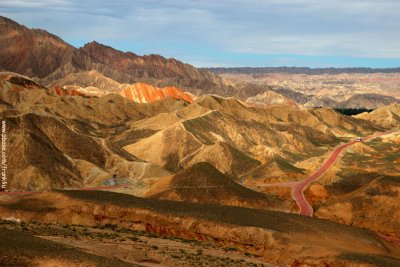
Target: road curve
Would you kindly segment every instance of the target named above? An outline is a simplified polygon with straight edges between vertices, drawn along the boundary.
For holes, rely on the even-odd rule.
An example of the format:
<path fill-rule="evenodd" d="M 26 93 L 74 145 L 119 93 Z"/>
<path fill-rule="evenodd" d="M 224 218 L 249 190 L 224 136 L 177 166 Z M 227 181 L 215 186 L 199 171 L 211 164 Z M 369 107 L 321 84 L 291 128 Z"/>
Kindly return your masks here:
<path fill-rule="evenodd" d="M 310 218 L 313 214 L 313 208 L 304 196 L 304 192 L 307 188 L 309 184 L 317 180 L 323 176 L 332 166 L 343 151 L 348 147 L 359 142 L 354 140 L 348 143 L 340 145 L 334 149 L 332 153 L 329 157 L 317 171 L 312 174 L 307 178 L 301 181 L 297 182 L 290 182 L 271 184 L 260 186 L 258 187 L 270 187 L 274 186 L 283 187 L 290 187 L 292 190 L 292 197 L 296 202 L 300 210 L 299 215 L 310 216 Z M 371 139 L 396 132 L 398 130 L 392 130 L 392 131 L 381 133 L 374 135 L 361 138 L 363 142 Z"/>

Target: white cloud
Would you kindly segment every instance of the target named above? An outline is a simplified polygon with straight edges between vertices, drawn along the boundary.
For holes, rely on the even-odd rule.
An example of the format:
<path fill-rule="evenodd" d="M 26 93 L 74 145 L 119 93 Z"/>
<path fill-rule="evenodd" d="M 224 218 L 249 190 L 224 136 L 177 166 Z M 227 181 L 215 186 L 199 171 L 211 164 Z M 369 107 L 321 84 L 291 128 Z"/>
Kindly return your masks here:
<path fill-rule="evenodd" d="M 57 6 L 67 6 L 70 2 L 66 0 L 0 0 L 0 7 L 19 8 L 39 8 Z"/>
<path fill-rule="evenodd" d="M 291 54 L 337 56 L 400 58 L 400 0 L 334 0 L 237 0 L 223 1 L 205 0 L 201 1 L 191 0 L 168 0 L 162 1 L 150 0 L 122 1 L 98 0 L 79 1 L 75 0 L 45 0 L 33 1 L 11 0 L 0 0 L 0 13 L 7 14 L 22 23 L 32 27 L 44 28 L 69 40 L 106 40 L 136 44 L 149 44 L 162 50 L 163 43 L 200 47 L 205 46 L 229 52 L 261 54 Z"/>

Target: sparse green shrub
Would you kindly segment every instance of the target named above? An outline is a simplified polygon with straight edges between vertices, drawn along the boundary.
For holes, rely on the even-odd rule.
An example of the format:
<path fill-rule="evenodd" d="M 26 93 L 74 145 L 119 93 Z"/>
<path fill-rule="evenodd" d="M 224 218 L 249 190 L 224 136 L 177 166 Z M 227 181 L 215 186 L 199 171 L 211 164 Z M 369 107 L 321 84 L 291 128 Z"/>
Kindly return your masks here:
<path fill-rule="evenodd" d="M 117 226 L 118 225 L 110 224 L 106 224 L 105 227 L 106 228 L 114 230 L 116 230 Z"/>
<path fill-rule="evenodd" d="M 381 193 L 379 189 L 380 188 L 373 187 L 371 188 L 366 189 L 365 193 L 368 195 L 372 196 L 379 195 Z"/>
<path fill-rule="evenodd" d="M 232 247 L 225 247 L 224 250 L 227 251 L 236 251 L 239 249 Z"/>

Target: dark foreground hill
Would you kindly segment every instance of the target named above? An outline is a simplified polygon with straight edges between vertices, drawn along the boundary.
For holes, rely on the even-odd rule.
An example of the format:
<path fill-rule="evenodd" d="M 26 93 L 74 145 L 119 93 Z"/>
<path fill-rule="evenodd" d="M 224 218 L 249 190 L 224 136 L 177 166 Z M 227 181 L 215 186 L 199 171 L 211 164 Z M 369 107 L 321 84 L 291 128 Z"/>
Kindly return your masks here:
<path fill-rule="evenodd" d="M 370 231 L 325 220 L 278 212 L 237 207 L 147 199 L 135 197 L 129 195 L 98 191 L 64 191 L 56 193 L 42 193 L 29 196 L 19 196 L 2 199 L 0 203 L 0 216 L 9 218 L 18 212 L 18 217 L 24 221 L 39 221 L 47 223 L 75 224 L 91 226 L 98 225 L 113 225 L 124 228 L 139 229 L 158 235 L 170 236 L 199 241 L 210 245 L 235 248 L 261 258 L 267 263 L 286 265 L 294 262 L 305 264 L 327 264 L 335 266 L 360 266 L 364 263 L 374 264 L 378 266 L 395 266 L 399 264 L 400 250 Z"/>
<path fill-rule="evenodd" d="M 283 209 L 283 203 L 279 198 L 251 190 L 235 182 L 232 177 L 226 176 L 209 163 L 205 162 L 200 162 L 168 178 L 162 179 L 152 187 L 148 193 L 149 197 L 158 199 L 215 204 L 268 209 Z"/>

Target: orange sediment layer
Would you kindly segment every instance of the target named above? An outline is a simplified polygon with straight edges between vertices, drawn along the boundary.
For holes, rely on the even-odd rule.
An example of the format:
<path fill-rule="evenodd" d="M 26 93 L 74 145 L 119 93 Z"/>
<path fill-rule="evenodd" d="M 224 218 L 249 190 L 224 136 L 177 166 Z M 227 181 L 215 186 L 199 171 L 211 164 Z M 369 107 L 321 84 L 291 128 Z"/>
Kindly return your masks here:
<path fill-rule="evenodd" d="M 184 92 L 183 92 L 178 88 L 173 86 L 160 88 L 148 84 L 142 83 L 136 83 L 131 85 L 128 85 L 119 93 L 123 96 L 135 102 L 142 103 L 149 103 L 166 98 L 167 97 L 171 97 L 175 99 L 181 99 L 191 104 L 193 101 L 192 97 Z"/>

